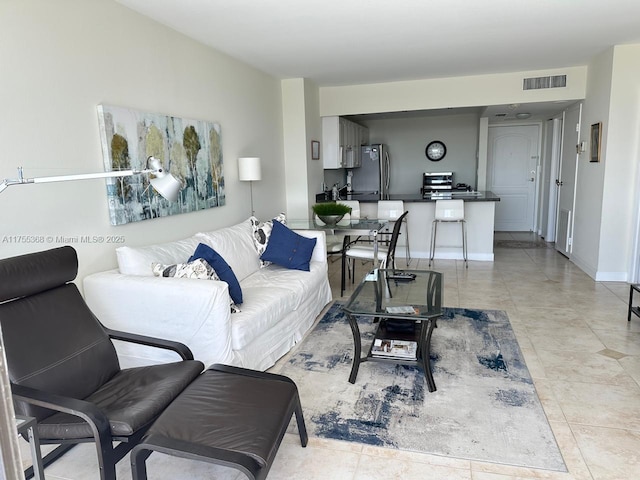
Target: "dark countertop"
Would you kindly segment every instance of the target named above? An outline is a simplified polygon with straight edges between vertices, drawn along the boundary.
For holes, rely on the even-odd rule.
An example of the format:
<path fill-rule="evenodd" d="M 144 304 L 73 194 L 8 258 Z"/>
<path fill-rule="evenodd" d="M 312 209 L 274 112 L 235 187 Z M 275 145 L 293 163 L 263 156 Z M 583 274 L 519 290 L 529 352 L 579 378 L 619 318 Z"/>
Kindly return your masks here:
<path fill-rule="evenodd" d="M 423 198 L 421 194 L 392 194 L 385 200 L 394 200 L 408 202 L 433 202 L 438 199 L 461 199 L 467 202 L 495 202 L 500 201 L 500 198 L 490 191 L 471 192 L 459 191 L 455 191 L 450 194 L 439 194 L 439 196 Z M 351 195 L 347 195 L 341 200 L 357 200 L 364 203 L 370 203 L 380 201 L 380 195 L 376 194 L 359 194 L 357 192 Z M 331 192 L 328 192 L 328 196 L 322 193 L 316 195 L 316 202 L 329 201 Z"/>

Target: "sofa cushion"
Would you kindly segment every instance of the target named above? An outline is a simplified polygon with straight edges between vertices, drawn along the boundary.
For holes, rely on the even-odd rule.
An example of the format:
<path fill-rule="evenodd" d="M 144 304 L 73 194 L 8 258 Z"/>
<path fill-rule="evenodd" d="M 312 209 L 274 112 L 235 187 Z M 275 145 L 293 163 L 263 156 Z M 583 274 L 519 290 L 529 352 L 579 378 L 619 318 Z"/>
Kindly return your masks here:
<path fill-rule="evenodd" d="M 122 246 L 116 249 L 118 268 L 121 274 L 130 275 L 134 275 L 153 276 L 152 263 L 159 263 L 167 265 L 181 263 L 186 263 L 200 241 L 194 236 L 186 239 L 168 243 L 137 247 Z"/>
<path fill-rule="evenodd" d="M 265 251 L 261 257 L 262 260 L 269 261 L 286 268 L 307 271 L 309 271 L 309 264 L 316 242 L 316 238 L 310 239 L 297 234 L 284 225 L 278 222 L 273 222 L 273 227 L 271 235 Z"/>
<path fill-rule="evenodd" d="M 295 309 L 294 307 L 299 303 L 294 291 L 286 288 L 275 287 L 269 284 L 259 286 L 253 286 L 244 289 L 246 299 L 242 307 L 242 312 L 234 315 L 231 322 L 231 337 L 233 350 L 241 350 L 263 335 Z"/>
<path fill-rule="evenodd" d="M 232 269 L 221 255 L 208 245 L 200 243 L 197 247 L 193 255 L 189 259 L 189 263 L 197 259 L 204 259 L 208 264 L 212 266 L 219 278 L 221 280 L 225 282 L 229 285 L 229 293 L 234 303 L 239 304 L 243 303 L 243 299 L 242 290 L 235 274 Z"/>
<path fill-rule="evenodd" d="M 229 227 L 225 227 L 218 230 L 207 232 L 199 232 L 195 236 L 200 242 L 208 245 L 221 255 L 233 270 L 238 280 L 240 281 L 260 269 L 260 261 L 254 247 L 252 237 L 253 232 L 250 218 L 240 223 Z"/>
<path fill-rule="evenodd" d="M 319 262 L 311 261 L 309 272 L 292 269 L 288 269 L 274 264 L 261 270 L 242 282 L 243 292 L 247 292 L 254 287 L 263 287 L 268 286 L 275 289 L 290 290 L 293 294 L 296 301 L 292 309 L 296 311 L 303 302 L 317 291 L 322 288 L 323 283 L 327 281 L 327 271 L 326 264 Z"/>
<path fill-rule="evenodd" d="M 261 263 L 261 268 L 268 266 L 271 262 L 264 260 L 261 258 L 267 247 L 269 239 L 271 235 L 273 227 L 273 223 L 276 222 L 286 225 L 286 214 L 281 213 L 271 220 L 261 223 L 259 221 L 256 217 L 251 217 L 251 224 L 253 228 L 253 239 L 255 247 Z"/>

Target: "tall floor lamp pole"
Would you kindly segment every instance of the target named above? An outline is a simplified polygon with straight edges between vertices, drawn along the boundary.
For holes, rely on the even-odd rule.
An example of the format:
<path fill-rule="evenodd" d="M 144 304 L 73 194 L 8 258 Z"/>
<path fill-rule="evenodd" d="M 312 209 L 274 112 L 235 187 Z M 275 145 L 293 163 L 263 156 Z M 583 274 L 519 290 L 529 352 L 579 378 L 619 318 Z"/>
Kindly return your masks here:
<path fill-rule="evenodd" d="M 252 182 L 261 180 L 261 162 L 259 157 L 241 157 L 238 159 L 239 177 L 240 181 L 250 181 L 251 209 L 251 216 L 255 215 L 253 204 L 253 199 Z"/>

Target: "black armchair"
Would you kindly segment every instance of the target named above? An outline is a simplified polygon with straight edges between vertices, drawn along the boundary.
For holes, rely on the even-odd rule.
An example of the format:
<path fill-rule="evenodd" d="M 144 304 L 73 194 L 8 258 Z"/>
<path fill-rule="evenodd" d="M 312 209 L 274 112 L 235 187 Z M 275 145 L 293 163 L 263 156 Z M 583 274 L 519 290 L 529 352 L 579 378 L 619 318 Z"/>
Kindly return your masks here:
<path fill-rule="evenodd" d="M 42 459 L 45 467 L 78 443 L 95 441 L 101 480 L 116 479 L 115 466 L 138 442 L 153 422 L 173 400 L 202 372 L 204 364 L 194 360 L 191 352 L 184 344 L 110 330 L 103 326 L 88 308 L 73 281 L 77 274 L 78 261 L 75 250 L 69 246 L 0 260 L 0 321 L 16 413 L 37 418 L 40 443 L 60 444 Z M 134 342 L 175 351 L 183 360 L 167 364 L 121 369 L 112 339 Z M 33 473 L 30 468 L 26 473 L 28 479 Z"/>

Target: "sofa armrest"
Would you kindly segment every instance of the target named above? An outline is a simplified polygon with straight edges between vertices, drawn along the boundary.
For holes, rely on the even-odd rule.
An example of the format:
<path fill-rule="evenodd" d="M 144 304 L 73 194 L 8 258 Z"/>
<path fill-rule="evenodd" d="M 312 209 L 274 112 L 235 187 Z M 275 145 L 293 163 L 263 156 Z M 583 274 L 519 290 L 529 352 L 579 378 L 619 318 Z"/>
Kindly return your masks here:
<path fill-rule="evenodd" d="M 176 341 L 187 345 L 196 359 L 207 365 L 214 363 L 230 363 L 233 357 L 231 338 L 230 311 L 230 299 L 227 283 L 219 281 L 128 275 L 120 274 L 117 269 L 88 275 L 83 282 L 85 299 L 94 314 L 107 328 Z M 155 363 L 170 361 L 176 357 L 175 353 L 134 345 L 122 345 L 122 351 L 131 356 L 149 360 Z"/>
<path fill-rule="evenodd" d="M 312 254 L 311 261 L 315 261 L 325 263 L 327 263 L 326 241 L 325 236 L 325 232 L 320 230 L 294 230 L 296 233 L 307 238 L 316 238 L 317 240 Z"/>

